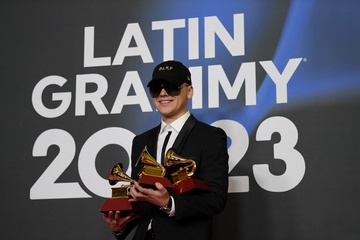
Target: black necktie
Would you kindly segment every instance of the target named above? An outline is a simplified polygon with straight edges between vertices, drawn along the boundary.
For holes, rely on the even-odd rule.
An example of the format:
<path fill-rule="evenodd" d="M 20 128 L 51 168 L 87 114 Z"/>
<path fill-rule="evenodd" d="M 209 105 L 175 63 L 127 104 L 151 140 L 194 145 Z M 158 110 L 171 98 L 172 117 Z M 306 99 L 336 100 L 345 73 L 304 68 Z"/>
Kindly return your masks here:
<path fill-rule="evenodd" d="M 164 159 L 166 147 L 168 143 L 170 136 L 172 132 L 170 131 L 168 131 L 168 133 L 166 137 L 165 138 L 161 153 L 161 164 L 164 165 Z"/>

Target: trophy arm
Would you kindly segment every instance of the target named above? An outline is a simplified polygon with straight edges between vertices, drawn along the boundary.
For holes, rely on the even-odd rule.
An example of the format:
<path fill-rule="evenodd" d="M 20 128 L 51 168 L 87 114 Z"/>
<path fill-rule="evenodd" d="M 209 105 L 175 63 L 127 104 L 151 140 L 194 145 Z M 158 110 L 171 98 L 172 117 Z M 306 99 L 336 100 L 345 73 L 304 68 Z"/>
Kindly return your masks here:
<path fill-rule="evenodd" d="M 164 177 L 166 173 L 166 170 L 164 166 L 160 165 L 161 171 L 161 176 Z"/>
<path fill-rule="evenodd" d="M 190 159 L 191 163 L 187 166 L 185 167 L 187 171 L 187 175 L 190 177 L 195 173 L 196 169 L 196 164 L 194 160 Z M 191 169 L 190 171 L 188 170 Z"/>

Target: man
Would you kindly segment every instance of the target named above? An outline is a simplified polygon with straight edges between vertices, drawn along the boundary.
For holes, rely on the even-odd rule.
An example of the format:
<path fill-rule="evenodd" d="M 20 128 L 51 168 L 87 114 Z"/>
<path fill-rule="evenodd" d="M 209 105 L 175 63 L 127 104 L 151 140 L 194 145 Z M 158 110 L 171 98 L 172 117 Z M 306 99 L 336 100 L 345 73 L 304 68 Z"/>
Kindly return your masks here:
<path fill-rule="evenodd" d="M 210 240 L 212 235 L 212 216 L 223 211 L 227 199 L 228 179 L 228 167 L 227 136 L 222 129 L 213 127 L 197 120 L 188 110 L 188 101 L 193 95 L 193 89 L 190 72 L 182 63 L 175 61 L 166 61 L 155 67 L 151 80 L 148 85 L 155 106 L 162 116 L 162 120 L 160 125 L 134 138 L 132 149 L 132 179 L 138 179 L 137 175 L 142 168 L 142 164 L 135 165 L 140 154 L 146 145 L 150 154 L 160 161 L 164 142 L 167 135 L 171 132 L 166 150 L 172 147 L 179 156 L 192 159 L 196 162 L 196 171 L 192 177 L 200 179 L 209 186 L 210 191 L 194 191 L 175 196 L 171 196 L 165 187 L 159 183 L 155 183 L 156 189 L 141 187 L 137 181 L 130 190 L 133 202 L 141 202 L 142 210 L 141 216 L 133 214 L 120 218 L 120 211 L 111 212 L 103 217 L 118 239 L 124 239 L 133 228 L 137 226 L 133 240 L 151 239 L 162 240 L 192 240 Z"/>

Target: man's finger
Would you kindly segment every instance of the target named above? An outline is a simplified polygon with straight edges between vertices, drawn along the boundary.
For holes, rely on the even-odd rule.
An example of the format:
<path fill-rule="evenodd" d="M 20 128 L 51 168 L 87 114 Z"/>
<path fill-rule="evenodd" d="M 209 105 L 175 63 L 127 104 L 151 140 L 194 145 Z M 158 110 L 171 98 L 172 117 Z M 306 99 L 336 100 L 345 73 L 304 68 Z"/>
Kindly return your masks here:
<path fill-rule="evenodd" d="M 115 214 L 115 220 L 121 219 L 120 218 L 120 211 L 116 211 Z"/>

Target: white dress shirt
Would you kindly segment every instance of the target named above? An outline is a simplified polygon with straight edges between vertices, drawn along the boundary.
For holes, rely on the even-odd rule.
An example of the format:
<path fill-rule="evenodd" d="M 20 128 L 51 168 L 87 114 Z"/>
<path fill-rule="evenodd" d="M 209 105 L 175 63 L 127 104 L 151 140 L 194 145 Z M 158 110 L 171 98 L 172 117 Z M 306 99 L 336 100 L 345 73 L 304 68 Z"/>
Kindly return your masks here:
<path fill-rule="evenodd" d="M 180 131 L 189 117 L 190 117 L 190 113 L 189 111 L 176 120 L 169 125 L 167 124 L 162 120 L 161 122 L 161 126 L 158 138 L 157 147 L 157 152 L 156 159 L 160 164 L 161 162 L 161 152 L 162 148 L 165 138 L 168 133 L 168 131 L 172 131 L 169 141 L 165 150 L 165 153 L 172 147 Z"/>
<path fill-rule="evenodd" d="M 176 120 L 169 125 L 167 124 L 162 120 L 161 122 L 161 126 L 158 138 L 157 149 L 157 153 L 156 158 L 159 163 L 161 163 L 161 152 L 163 147 L 162 147 L 165 140 L 165 138 L 168 133 L 168 131 L 172 131 L 167 145 L 165 150 L 165 154 L 173 145 L 180 131 L 189 117 L 191 115 L 189 111 Z M 170 217 L 175 216 L 175 204 L 174 199 L 171 195 L 170 197 L 172 202 L 172 205 L 171 210 L 169 215 Z"/>

